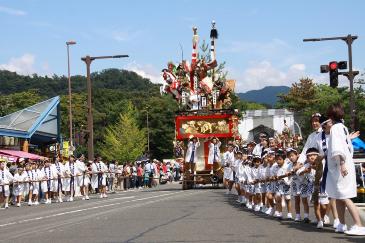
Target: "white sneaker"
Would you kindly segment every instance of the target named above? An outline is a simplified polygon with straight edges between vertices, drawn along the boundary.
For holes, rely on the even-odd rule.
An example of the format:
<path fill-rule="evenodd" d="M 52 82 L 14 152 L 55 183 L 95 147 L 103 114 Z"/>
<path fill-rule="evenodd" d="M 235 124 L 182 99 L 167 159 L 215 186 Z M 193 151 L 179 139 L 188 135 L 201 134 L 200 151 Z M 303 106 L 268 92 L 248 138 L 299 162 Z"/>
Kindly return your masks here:
<path fill-rule="evenodd" d="M 32 204 L 34 205 L 39 205 L 39 202 L 37 201 Z"/>
<path fill-rule="evenodd" d="M 58 198 L 58 202 L 61 203 L 63 202 L 62 198 Z"/>
<path fill-rule="evenodd" d="M 19 207 L 22 205 L 19 203 L 17 203 L 16 206 Z"/>
<path fill-rule="evenodd" d="M 330 219 L 326 214 L 323 219 L 324 226 L 325 225 L 329 225 L 330 223 Z"/>
<path fill-rule="evenodd" d="M 252 209 L 252 205 L 251 204 L 247 204 L 247 207 L 250 211 Z"/>
<path fill-rule="evenodd" d="M 90 199 L 89 196 L 86 196 L 85 199 L 88 200 Z"/>
<path fill-rule="evenodd" d="M 9 208 L 8 203 L 5 203 L 4 207 L 5 209 Z"/>
<path fill-rule="evenodd" d="M 260 211 L 260 206 L 258 205 L 256 205 L 254 209 L 255 213 L 256 212 Z"/>
<path fill-rule="evenodd" d="M 349 229 L 351 230 L 345 230 L 344 233 L 348 235 L 361 236 L 365 236 L 365 227 L 361 227 L 356 225 L 354 225 Z"/>
<path fill-rule="evenodd" d="M 324 224 L 322 220 L 318 221 L 316 228 L 318 229 L 322 229 L 324 226 Z"/>
<path fill-rule="evenodd" d="M 337 228 L 340 223 L 339 219 L 337 217 L 335 220 L 334 218 L 333 227 L 334 229 L 338 229 Z"/>
<path fill-rule="evenodd" d="M 73 202 L 73 200 L 74 202 L 73 197 L 70 197 L 68 200 L 68 202 Z"/>
<path fill-rule="evenodd" d="M 296 222 L 300 222 L 301 221 L 301 217 L 302 216 L 298 215 L 296 216 L 294 221 Z"/>
<path fill-rule="evenodd" d="M 30 200 L 28 203 L 28 206 L 32 206 L 32 202 Z"/>
<path fill-rule="evenodd" d="M 287 215 L 286 219 L 288 220 L 292 220 L 293 218 L 291 213 L 287 213 Z"/>
<path fill-rule="evenodd" d="M 266 210 L 265 214 L 270 215 L 272 211 L 272 208 L 270 207 Z"/>
<path fill-rule="evenodd" d="M 346 224 L 344 225 L 340 223 L 339 223 L 335 231 L 337 233 L 345 233 L 343 232 L 347 231 L 347 227 Z"/>
<path fill-rule="evenodd" d="M 240 196 L 236 201 L 237 203 L 241 203 L 241 201 Z"/>
<path fill-rule="evenodd" d="M 103 194 L 100 194 L 100 198 L 103 198 Z"/>
<path fill-rule="evenodd" d="M 83 195 L 82 200 L 85 200 L 85 197 Z"/>
<path fill-rule="evenodd" d="M 267 209 L 266 206 L 264 206 L 261 208 L 261 212 L 264 213 L 265 213 Z"/>
<path fill-rule="evenodd" d="M 103 197 L 106 198 L 108 197 L 107 194 L 104 194 Z"/>
<path fill-rule="evenodd" d="M 211 169 L 210 174 L 213 175 L 213 170 L 212 171 Z"/>

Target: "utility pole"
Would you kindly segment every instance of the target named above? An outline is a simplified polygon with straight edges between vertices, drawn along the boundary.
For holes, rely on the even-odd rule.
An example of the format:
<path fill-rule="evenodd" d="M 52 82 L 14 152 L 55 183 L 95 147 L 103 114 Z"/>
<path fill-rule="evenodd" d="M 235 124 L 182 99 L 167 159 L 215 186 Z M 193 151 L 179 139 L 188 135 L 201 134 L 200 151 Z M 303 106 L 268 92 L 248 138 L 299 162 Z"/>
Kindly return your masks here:
<path fill-rule="evenodd" d="M 74 41 L 68 41 L 66 42 L 67 50 L 68 68 L 68 85 L 69 103 L 69 134 L 70 138 L 69 139 L 70 145 L 70 149 L 69 153 L 72 154 L 73 154 L 73 150 L 74 146 L 73 141 L 73 132 L 72 127 L 73 129 L 72 112 L 72 97 L 71 84 L 70 65 L 70 60 L 69 47 L 70 45 L 74 45 L 77 43 Z"/>
<path fill-rule="evenodd" d="M 104 59 L 119 58 L 130 57 L 127 55 L 103 56 L 92 57 L 88 55 L 80 59 L 85 62 L 87 71 L 87 90 L 88 94 L 87 103 L 88 112 L 87 121 L 88 143 L 88 160 L 93 160 L 94 158 L 94 147 L 93 140 L 94 142 L 93 126 L 93 122 L 92 101 L 92 84 L 91 79 L 90 68 L 92 61 L 96 60 L 97 59 Z"/>
<path fill-rule="evenodd" d="M 147 135 L 148 149 L 147 147 L 148 151 L 148 154 L 150 154 L 150 140 L 149 125 L 149 113 L 148 108 L 149 110 L 148 106 L 146 109 L 147 115 L 147 122 L 146 120 L 147 126 L 147 133 L 148 137 Z"/>
<path fill-rule="evenodd" d="M 317 38 L 303 39 L 304 42 L 326 41 L 333 40 L 341 40 L 345 41 L 348 47 L 349 70 L 348 72 L 343 75 L 347 77 L 349 81 L 350 95 L 350 113 L 351 121 L 350 126 L 353 131 L 357 130 L 356 129 L 355 125 L 356 121 L 356 108 L 354 100 L 354 95 L 353 84 L 354 78 L 358 73 L 357 71 L 353 71 L 352 62 L 352 42 L 358 38 L 358 36 L 353 36 L 350 34 L 346 35 L 348 36 L 337 37 L 321 38 Z"/>

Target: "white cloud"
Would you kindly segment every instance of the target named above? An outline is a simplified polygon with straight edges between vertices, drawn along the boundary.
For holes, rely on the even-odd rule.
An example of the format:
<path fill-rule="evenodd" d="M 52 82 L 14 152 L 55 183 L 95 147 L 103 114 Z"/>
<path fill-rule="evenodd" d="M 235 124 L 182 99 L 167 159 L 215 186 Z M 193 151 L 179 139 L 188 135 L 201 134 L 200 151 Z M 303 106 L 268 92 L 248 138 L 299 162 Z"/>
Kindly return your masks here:
<path fill-rule="evenodd" d="M 35 56 L 31 54 L 24 54 L 23 56 L 19 57 L 14 57 L 10 59 L 8 63 L 4 64 L 0 64 L 0 69 L 4 70 L 8 70 L 13 72 L 17 72 L 19 74 L 26 75 L 30 75 L 35 73 L 34 64 L 35 60 Z"/>
<path fill-rule="evenodd" d="M 27 53 L 19 57 L 12 57 L 8 62 L 4 64 L 0 64 L 0 70 L 7 70 L 22 75 L 29 75 L 36 74 L 40 76 L 51 76 L 54 74 L 51 70 L 48 62 L 44 62 L 39 65 L 36 65 L 35 59 L 36 61 L 35 55 Z"/>
<path fill-rule="evenodd" d="M 156 70 L 153 66 L 148 64 L 146 65 L 137 64 L 134 60 L 134 62 L 131 62 L 124 66 L 123 69 L 131 71 L 133 71 L 139 75 L 145 78 L 150 79 L 152 83 L 163 83 L 163 81 L 160 72 L 156 71 Z"/>
<path fill-rule="evenodd" d="M 0 13 L 5 13 L 10 15 L 19 16 L 23 16 L 27 14 L 25 11 L 17 9 L 9 8 L 4 6 L 0 6 Z"/>
<path fill-rule="evenodd" d="M 285 68 L 278 68 L 274 66 L 271 62 L 267 61 L 260 61 L 262 62 L 253 63 L 246 69 L 240 72 L 235 69 L 228 69 L 229 77 L 236 80 L 236 92 L 245 92 L 250 90 L 254 90 L 261 89 L 267 86 L 286 86 L 291 87 L 292 84 L 299 81 L 302 78 L 308 77 L 314 80 L 315 83 L 320 84 L 329 84 L 329 78 L 328 74 L 312 74 L 307 72 L 305 64 L 297 63 Z M 348 80 L 342 76 L 339 76 L 339 86 L 348 86 Z"/>
<path fill-rule="evenodd" d="M 230 70 L 230 77 L 236 80 L 236 92 L 245 92 L 249 90 L 254 90 L 263 88 L 267 86 L 277 86 L 284 85 L 289 86 L 293 83 L 299 81 L 300 78 L 307 76 L 305 73 L 306 68 L 304 64 L 293 64 L 286 70 L 281 70 L 273 66 L 271 62 L 267 61 L 262 61 L 257 63 L 252 63 L 251 66 L 246 69 L 241 73 L 234 70 Z"/>
<path fill-rule="evenodd" d="M 119 31 L 121 30 L 116 30 L 112 32 L 112 38 L 115 40 L 120 42 L 133 40 L 134 39 L 140 35 L 142 33 L 139 31 L 131 31 L 127 30 Z"/>

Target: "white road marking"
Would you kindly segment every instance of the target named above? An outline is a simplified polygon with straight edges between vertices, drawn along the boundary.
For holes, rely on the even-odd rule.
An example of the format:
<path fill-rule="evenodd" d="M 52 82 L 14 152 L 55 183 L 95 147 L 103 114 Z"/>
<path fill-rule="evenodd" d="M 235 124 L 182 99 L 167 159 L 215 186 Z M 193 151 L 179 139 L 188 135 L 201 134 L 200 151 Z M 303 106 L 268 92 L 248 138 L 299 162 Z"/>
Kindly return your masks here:
<path fill-rule="evenodd" d="M 65 215 L 81 212 L 86 211 L 102 208 L 105 208 L 123 204 L 125 203 L 142 201 L 143 200 L 172 195 L 183 193 L 183 191 L 178 191 L 180 192 L 167 193 L 159 195 L 141 198 L 127 201 L 108 204 L 97 206 L 90 207 L 86 208 L 58 213 L 41 217 L 26 219 L 14 222 L 7 223 L 5 224 L 1 224 L 0 227 L 1 228 L 12 225 L 20 224 L 28 222 L 37 221 L 45 219 L 52 218 Z M 161 198 L 163 199 L 152 201 L 150 201 L 145 203 L 129 206 L 125 206 L 119 209 L 121 209 L 132 208 L 152 203 L 168 199 L 169 198 Z M 134 198 L 134 196 L 131 197 L 115 198 L 115 200 L 120 199 L 125 199 Z M 192 193 L 188 193 L 191 194 L 195 194 L 196 192 Z M 109 200 L 107 201 L 113 200 L 113 198 Z"/>

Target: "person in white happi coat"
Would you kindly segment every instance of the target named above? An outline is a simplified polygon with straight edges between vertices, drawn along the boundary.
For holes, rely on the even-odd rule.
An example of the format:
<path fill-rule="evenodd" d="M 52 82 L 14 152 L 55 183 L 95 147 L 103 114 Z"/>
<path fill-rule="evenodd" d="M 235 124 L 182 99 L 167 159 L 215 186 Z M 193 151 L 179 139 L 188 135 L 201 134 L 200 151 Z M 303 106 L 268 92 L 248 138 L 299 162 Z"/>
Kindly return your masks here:
<path fill-rule="evenodd" d="M 313 113 L 310 120 L 313 131 L 308 137 L 300 155 L 298 161 L 299 163 L 303 164 L 305 163 L 307 159 L 306 152 L 308 148 L 316 147 L 316 144 L 318 135 L 322 130 L 320 122 L 321 114 L 319 113 Z"/>
<path fill-rule="evenodd" d="M 264 148 L 263 144 L 265 143 L 264 141 L 265 139 L 267 144 L 268 144 L 267 135 L 264 133 L 260 133 L 259 137 L 260 141 L 258 144 L 256 144 L 252 152 L 253 155 L 256 156 L 261 156 L 262 153 L 265 148 Z"/>
<path fill-rule="evenodd" d="M 13 193 L 16 198 L 16 206 L 19 207 L 21 206 L 21 201 L 22 197 L 24 194 L 25 183 L 27 182 L 27 175 L 23 167 L 18 167 L 18 168 L 15 174 L 14 173 L 13 188 Z"/>
<path fill-rule="evenodd" d="M 75 157 L 72 155 L 69 156 L 69 161 L 67 161 L 64 168 L 65 168 L 64 174 L 65 178 L 63 184 L 63 190 L 64 190 L 66 195 L 69 195 L 69 197 L 67 201 L 73 201 L 74 193 L 75 193 L 76 181 L 77 169 L 75 161 Z"/>
<path fill-rule="evenodd" d="M 328 171 L 328 161 L 327 157 L 328 147 L 328 143 L 330 134 L 330 130 L 333 124 L 331 119 L 327 119 L 326 117 L 322 116 L 320 119 L 322 130 L 321 132 L 317 134 L 316 145 L 317 146 L 313 146 L 318 149 L 319 153 L 320 156 L 323 157 L 322 164 L 323 162 L 323 173 L 320 184 L 320 190 L 321 200 L 328 197 L 328 195 L 326 192 L 326 182 Z M 336 199 L 334 199 L 328 198 L 330 206 L 327 211 L 331 210 L 334 219 L 333 226 L 335 230 L 340 222 L 338 218 L 338 215 L 336 205 Z M 324 223 L 329 223 L 329 218 L 326 214 L 324 217 Z"/>
<path fill-rule="evenodd" d="M 39 205 L 39 198 L 40 180 L 40 170 L 39 170 L 37 165 L 36 162 L 32 161 L 31 164 L 31 169 L 32 167 L 31 174 L 32 172 L 33 189 L 32 194 L 33 192 L 32 198 L 33 202 L 33 205 Z"/>
<path fill-rule="evenodd" d="M 35 176 L 33 172 L 32 171 L 32 166 L 29 161 L 25 166 L 25 171 L 27 175 L 27 180 L 26 178 L 27 183 L 25 185 L 24 192 L 25 190 L 25 195 L 28 195 L 28 205 L 31 206 L 32 204 L 33 190 L 34 184 L 33 180 L 35 180 Z"/>
<path fill-rule="evenodd" d="M 195 167 L 196 162 L 198 161 L 197 149 L 199 148 L 200 144 L 199 139 L 197 138 L 192 135 L 189 136 L 190 140 L 191 141 L 189 141 L 186 153 L 185 161 L 188 165 L 189 167 L 189 171 L 190 173 L 193 171 L 195 175 L 196 174 Z M 194 169 L 191 169 L 192 168 Z"/>
<path fill-rule="evenodd" d="M 210 142 L 209 144 L 208 163 L 210 166 L 211 164 L 211 170 L 210 174 L 213 174 L 214 172 L 214 167 L 216 164 L 221 162 L 221 160 L 220 155 L 221 157 L 220 150 L 221 142 L 217 137 L 213 137 Z"/>
<path fill-rule="evenodd" d="M 343 123 L 344 111 L 342 104 L 335 104 L 328 107 L 327 116 L 332 120 L 333 124 L 330 131 L 330 135 L 328 143 L 328 172 L 326 182 L 326 191 L 329 197 L 336 199 L 336 204 L 340 223 L 335 232 L 343 232 L 350 235 L 365 235 L 365 227 L 363 227 L 360 219 L 359 212 L 355 205 L 351 199 L 357 196 L 357 190 L 355 168 L 353 157 L 353 148 L 350 135 L 347 128 Z M 347 208 L 354 221 L 354 225 L 348 231 L 345 222 L 345 209 Z"/>
<path fill-rule="evenodd" d="M 236 150 L 236 158 L 234 164 L 234 172 L 235 170 L 234 178 L 235 188 L 237 192 L 238 198 L 237 197 L 237 202 L 241 203 L 241 190 L 239 180 L 239 168 L 243 161 L 242 159 L 243 155 L 242 151 L 238 150 L 237 152 Z"/>
<path fill-rule="evenodd" d="M 5 161 L 4 161 L 0 163 L 0 193 L 1 197 L 0 200 L 3 201 L 4 201 L 4 208 L 8 208 L 9 197 L 10 195 L 9 184 L 14 181 L 12 180 L 14 179 L 12 175 L 6 167 Z"/>
<path fill-rule="evenodd" d="M 229 144 L 227 150 L 223 155 L 222 163 L 224 167 L 224 181 L 225 187 L 229 190 L 227 190 L 226 194 L 230 194 L 233 186 L 233 180 L 234 182 L 233 173 L 233 168 L 235 157 L 234 159 L 234 154 L 233 149 L 234 151 L 234 146 L 231 144 Z"/>
<path fill-rule="evenodd" d="M 44 202 L 45 204 L 49 204 L 51 203 L 51 199 L 52 185 L 53 180 L 57 179 L 57 175 L 56 171 L 52 168 L 50 163 L 49 160 L 46 160 L 43 169 L 41 170 L 40 179 L 42 180 L 41 183 L 41 189 L 45 196 L 45 200 Z"/>
<path fill-rule="evenodd" d="M 241 159 L 239 159 L 240 162 L 238 166 L 237 172 L 237 176 L 238 182 L 240 185 L 240 193 L 238 194 L 239 196 L 239 202 L 242 204 L 246 203 L 246 184 L 245 186 L 246 179 L 245 175 L 246 165 L 248 162 L 247 160 L 248 156 L 247 152 L 248 153 L 247 149 L 244 148 L 242 152 L 241 152 L 242 154 Z"/>
<path fill-rule="evenodd" d="M 107 197 L 106 192 L 106 178 L 107 166 L 101 161 L 101 157 L 99 156 L 97 156 L 95 160 L 92 164 L 92 175 L 91 182 L 92 186 L 94 189 L 98 189 L 100 194 L 100 198 L 105 198 Z"/>
<path fill-rule="evenodd" d="M 77 186 L 80 187 L 80 190 L 82 194 L 83 195 L 82 200 L 89 200 L 89 196 L 88 187 L 90 183 L 89 172 L 87 167 L 84 161 L 85 161 L 85 156 L 83 155 L 82 154 L 78 160 L 76 160 L 76 176 Z"/>
<path fill-rule="evenodd" d="M 52 180 L 51 189 L 53 193 L 53 196 L 57 198 L 58 202 L 62 203 L 63 202 L 62 197 L 62 186 L 64 178 L 64 165 L 61 163 L 59 155 L 53 159 L 51 166 L 52 169 L 55 173 L 57 180 Z"/>

